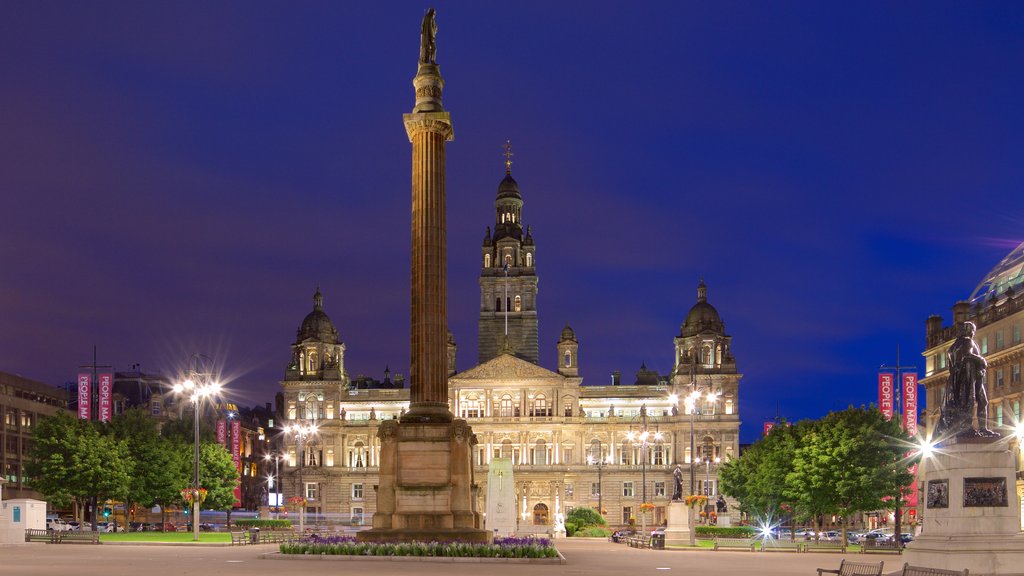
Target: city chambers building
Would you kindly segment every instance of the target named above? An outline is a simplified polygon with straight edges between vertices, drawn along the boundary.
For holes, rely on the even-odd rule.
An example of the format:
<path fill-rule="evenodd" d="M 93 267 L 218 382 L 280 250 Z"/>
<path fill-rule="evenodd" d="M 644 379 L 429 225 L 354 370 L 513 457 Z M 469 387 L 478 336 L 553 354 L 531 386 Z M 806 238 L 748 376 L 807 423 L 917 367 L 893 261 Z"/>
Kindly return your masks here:
<path fill-rule="evenodd" d="M 978 327 L 974 339 L 988 363 L 986 378 L 986 390 L 989 401 L 989 428 L 1000 431 L 1004 436 L 1012 435 L 1021 415 L 1021 404 L 1024 399 L 1024 385 L 1021 375 L 1024 352 L 1022 329 L 1024 325 L 1024 242 L 1011 252 L 990 271 L 977 286 L 968 300 L 957 302 L 952 309 L 953 324 L 944 327 L 942 317 L 935 315 L 928 318 L 926 323 L 925 376 L 921 381 L 926 391 L 926 407 L 923 418 L 928 436 L 932 434 L 940 417 L 944 393 L 949 376 L 946 353 L 956 337 L 956 327 L 966 321 L 973 322 Z M 1017 493 L 1019 497 L 1024 496 L 1024 473 L 1018 470 Z"/>
<path fill-rule="evenodd" d="M 738 455 L 739 407 L 738 386 L 740 378 L 725 326 L 717 310 L 708 302 L 706 285 L 701 280 L 695 302 L 674 339 L 673 371 L 665 376 L 642 366 L 633 383 L 623 382 L 617 371 L 609 385 L 584 385 L 579 338 L 568 324 L 545 353 L 538 340 L 538 257 L 532 230 L 523 225 L 523 198 L 506 159 L 506 172 L 497 189 L 494 230 L 488 227 L 481 244 L 477 366 L 456 372 L 456 342 L 448 333 L 449 409 L 472 426 L 477 438 L 474 455 L 479 510 L 486 510 L 488 466 L 493 458 L 511 458 L 520 532 L 551 531 L 557 514 L 582 506 L 602 509 L 611 525 L 661 525 L 674 488 L 672 471 L 680 464 L 685 471 L 682 492 L 717 496 L 718 463 Z M 282 457 L 280 475 L 284 501 L 304 496 L 307 513 L 331 523 L 368 524 L 374 512 L 380 453 L 377 429 L 382 420 L 399 418 L 409 406 L 409 388 L 386 372 L 383 381 L 350 378 L 345 369 L 345 343 L 326 312 L 319 287 L 313 297 L 313 309 L 300 323 L 278 399 L 279 424 L 275 438 Z M 550 368 L 541 365 L 542 355 L 554 360 Z"/>

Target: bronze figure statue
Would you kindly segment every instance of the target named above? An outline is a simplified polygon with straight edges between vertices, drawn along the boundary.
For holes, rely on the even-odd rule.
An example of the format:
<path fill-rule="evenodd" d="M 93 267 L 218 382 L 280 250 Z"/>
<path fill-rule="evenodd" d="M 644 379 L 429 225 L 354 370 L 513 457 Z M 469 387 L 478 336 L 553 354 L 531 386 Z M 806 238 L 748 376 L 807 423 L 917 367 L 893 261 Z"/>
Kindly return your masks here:
<path fill-rule="evenodd" d="M 677 465 L 673 472 L 674 482 L 674 491 L 671 500 L 674 501 L 682 501 L 682 486 L 683 472 L 681 466 Z"/>
<path fill-rule="evenodd" d="M 973 339 L 977 328 L 973 322 L 964 322 L 958 328 L 958 335 L 946 353 L 949 367 L 949 376 L 941 409 L 941 416 L 936 432 L 937 437 L 962 436 L 999 437 L 998 433 L 988 429 L 988 403 L 985 381 L 987 363 Z M 973 426 L 973 419 L 976 414 L 978 425 L 977 431 Z"/>
<path fill-rule="evenodd" d="M 436 64 L 436 45 L 435 41 L 437 30 L 435 18 L 435 10 L 431 8 L 424 17 L 421 27 L 421 44 L 419 62 L 422 64 Z"/>

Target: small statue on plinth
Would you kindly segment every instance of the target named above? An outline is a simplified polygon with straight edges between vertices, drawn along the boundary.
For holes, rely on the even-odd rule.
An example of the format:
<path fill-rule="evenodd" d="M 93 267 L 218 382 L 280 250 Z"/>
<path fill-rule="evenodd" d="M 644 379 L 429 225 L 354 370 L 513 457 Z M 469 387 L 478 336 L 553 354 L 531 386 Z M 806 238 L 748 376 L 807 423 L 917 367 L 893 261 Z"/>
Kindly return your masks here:
<path fill-rule="evenodd" d="M 683 499 L 682 492 L 682 484 L 683 472 L 681 466 L 677 464 L 673 472 L 674 482 L 674 491 L 671 500 L 674 501 L 680 501 Z"/>
<path fill-rule="evenodd" d="M 1000 437 L 999 433 L 988 428 L 988 401 L 985 386 L 985 377 L 987 369 L 987 362 L 973 338 L 976 332 L 976 325 L 971 322 L 964 322 L 958 328 L 957 337 L 946 353 L 949 367 L 949 376 L 941 409 L 941 417 L 936 430 L 936 437 L 941 438 L 954 436 L 961 437 Z M 976 414 L 978 422 L 977 431 L 973 426 L 973 419 Z"/>
<path fill-rule="evenodd" d="M 721 515 L 722 514 L 728 512 L 728 507 L 723 495 L 719 494 L 717 498 L 716 503 L 717 514 Z"/>

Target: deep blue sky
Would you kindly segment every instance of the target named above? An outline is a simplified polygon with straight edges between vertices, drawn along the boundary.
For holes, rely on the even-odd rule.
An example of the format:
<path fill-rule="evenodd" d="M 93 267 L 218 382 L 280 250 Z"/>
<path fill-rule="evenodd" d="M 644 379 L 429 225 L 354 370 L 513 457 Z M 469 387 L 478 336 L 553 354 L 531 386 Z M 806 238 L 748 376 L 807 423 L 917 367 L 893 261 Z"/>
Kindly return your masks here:
<path fill-rule="evenodd" d="M 902 347 L 905 362 L 920 362 L 925 318 L 968 296 L 987 271 L 1024 238 L 1024 10 L 1019 3 L 869 2 L 671 2 L 438 2 L 438 54 L 457 139 L 448 146 L 449 322 L 459 344 L 459 370 L 475 364 L 479 248 L 503 171 L 501 144 L 511 138 L 526 220 L 537 240 L 542 364 L 552 367 L 558 333 L 567 321 L 577 330 L 584 383 L 604 384 L 616 368 L 630 381 L 642 362 L 664 373 L 671 369 L 673 340 L 703 277 L 732 337 L 740 371 L 744 440 L 751 440 L 776 410 L 793 419 L 874 401 L 877 369 Z M 257 2 L 5 2 L 0 9 L 0 369 L 60 385 L 90 361 L 95 343 L 101 364 L 173 372 L 193 350 L 217 356 L 242 404 L 271 402 L 316 284 L 348 348 L 349 375 L 408 371 L 410 151 L 400 116 L 411 109 L 423 3 Z"/>

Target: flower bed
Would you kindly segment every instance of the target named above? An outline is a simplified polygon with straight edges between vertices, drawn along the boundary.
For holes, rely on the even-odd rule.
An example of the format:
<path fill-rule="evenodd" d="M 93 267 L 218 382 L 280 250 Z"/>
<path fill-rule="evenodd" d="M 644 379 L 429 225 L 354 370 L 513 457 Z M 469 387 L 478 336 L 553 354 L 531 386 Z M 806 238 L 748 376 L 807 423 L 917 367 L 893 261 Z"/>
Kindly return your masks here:
<path fill-rule="evenodd" d="M 283 554 L 318 555 L 396 556 L 448 557 L 509 558 L 558 558 L 558 553 L 549 539 L 517 538 L 496 538 L 493 544 L 454 542 L 369 543 L 357 542 L 353 536 L 331 536 L 325 537 L 310 535 L 295 542 L 282 544 L 279 551 Z"/>

